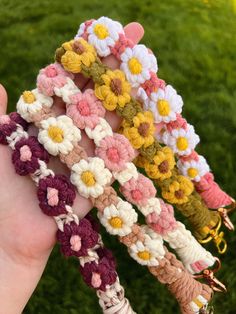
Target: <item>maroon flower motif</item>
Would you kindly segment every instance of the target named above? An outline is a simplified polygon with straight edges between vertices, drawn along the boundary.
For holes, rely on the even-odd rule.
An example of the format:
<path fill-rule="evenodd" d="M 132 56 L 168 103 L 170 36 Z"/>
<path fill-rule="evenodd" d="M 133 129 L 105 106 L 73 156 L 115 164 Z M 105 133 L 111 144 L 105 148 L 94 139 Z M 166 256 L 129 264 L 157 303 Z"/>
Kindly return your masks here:
<path fill-rule="evenodd" d="M 103 290 L 103 292 L 106 288 L 106 285 L 111 285 L 116 281 L 117 275 L 115 268 L 116 265 L 113 257 L 111 252 L 107 249 L 103 248 L 99 248 L 97 252 L 99 256 L 99 260 L 97 262 L 95 261 L 88 263 L 85 264 L 84 267 L 80 266 L 80 271 L 86 284 L 91 287 L 96 289 Z"/>
<path fill-rule="evenodd" d="M 8 143 L 6 137 L 10 136 L 16 129 L 17 127 L 15 122 L 11 120 L 9 116 L 7 115 L 4 115 L 0 116 L 0 144 L 2 144 L 7 145 Z"/>
<path fill-rule="evenodd" d="M 25 121 L 17 112 L 13 112 L 9 114 L 10 119 L 16 123 L 17 124 L 21 125 L 26 132 L 27 130 L 29 125 L 27 121 Z"/>
<path fill-rule="evenodd" d="M 16 143 L 14 153 L 13 151 L 12 157 L 12 161 L 14 165 L 17 174 L 23 176 L 34 173 L 39 167 L 39 160 L 44 160 L 47 164 L 49 160 L 49 156 L 47 152 L 44 148 L 38 141 L 36 137 L 32 136 L 31 136 L 27 139 L 22 139 Z"/>
<path fill-rule="evenodd" d="M 64 225 L 64 231 L 58 230 L 57 233 L 57 238 L 61 246 L 61 252 L 66 256 L 78 256 L 76 257 L 86 256 L 88 253 L 88 249 L 93 247 L 97 244 L 98 240 L 98 232 L 94 231 L 91 224 L 88 220 L 84 218 L 80 221 L 79 225 L 74 222 Z"/>
<path fill-rule="evenodd" d="M 67 213 L 66 206 L 67 205 L 71 206 L 76 196 L 75 188 L 70 182 L 66 176 L 62 175 L 56 175 L 54 176 L 49 176 L 39 181 L 37 196 L 38 196 L 39 204 L 40 207 L 44 213 L 50 216 L 56 216 Z"/>

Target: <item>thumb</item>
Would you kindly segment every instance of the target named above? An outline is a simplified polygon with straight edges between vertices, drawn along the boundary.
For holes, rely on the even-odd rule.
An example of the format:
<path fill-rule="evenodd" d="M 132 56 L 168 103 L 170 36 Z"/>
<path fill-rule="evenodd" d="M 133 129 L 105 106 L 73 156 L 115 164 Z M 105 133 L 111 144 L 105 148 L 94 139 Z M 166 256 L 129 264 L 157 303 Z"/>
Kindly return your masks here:
<path fill-rule="evenodd" d="M 8 99 L 7 94 L 7 93 L 4 87 L 0 84 L 0 115 L 2 115 L 6 114 L 7 106 Z"/>

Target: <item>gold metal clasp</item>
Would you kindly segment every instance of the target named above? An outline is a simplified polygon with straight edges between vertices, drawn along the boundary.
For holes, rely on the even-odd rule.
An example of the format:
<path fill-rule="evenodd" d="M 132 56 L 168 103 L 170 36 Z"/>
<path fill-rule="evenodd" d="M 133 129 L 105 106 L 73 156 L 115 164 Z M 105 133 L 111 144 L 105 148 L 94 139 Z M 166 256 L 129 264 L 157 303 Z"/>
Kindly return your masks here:
<path fill-rule="evenodd" d="M 228 208 L 222 207 L 221 207 L 217 210 L 221 217 L 222 217 L 224 225 L 230 230 L 232 231 L 234 230 L 234 226 L 229 217 L 228 214 L 234 210 L 235 210 L 236 206 L 236 203 L 234 199 L 232 198 L 231 197 L 232 203 Z"/>
<path fill-rule="evenodd" d="M 200 309 L 199 314 L 214 314 L 214 307 L 209 305 L 210 304 L 206 304 L 205 306 Z"/>
<path fill-rule="evenodd" d="M 221 268 L 221 264 L 220 260 L 216 257 L 215 257 L 217 264 L 215 268 L 211 270 L 212 269 L 207 269 L 202 272 L 202 274 L 192 276 L 197 279 L 198 279 L 202 278 L 206 280 L 208 284 L 212 289 L 213 291 L 220 292 L 227 292 L 227 290 L 226 286 L 215 277 L 215 273 Z"/>
<path fill-rule="evenodd" d="M 219 253 L 222 254 L 223 254 L 226 252 L 227 248 L 227 243 L 225 239 L 224 238 L 224 232 L 219 232 L 220 229 L 222 224 L 222 218 L 220 215 L 220 219 L 218 223 L 215 228 L 214 228 L 209 231 L 209 235 L 207 238 L 198 241 L 203 244 L 210 242 L 212 239 L 215 244 Z"/>

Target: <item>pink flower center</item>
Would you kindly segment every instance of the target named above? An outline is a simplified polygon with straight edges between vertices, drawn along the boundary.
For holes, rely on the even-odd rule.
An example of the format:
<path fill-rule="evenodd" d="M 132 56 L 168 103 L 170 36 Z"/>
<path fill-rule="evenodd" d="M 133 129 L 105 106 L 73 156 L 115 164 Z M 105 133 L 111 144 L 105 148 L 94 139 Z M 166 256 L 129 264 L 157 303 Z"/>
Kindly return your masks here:
<path fill-rule="evenodd" d="M 115 162 L 119 162 L 120 158 L 119 153 L 117 149 L 118 148 L 113 147 L 111 149 L 110 147 L 107 151 L 107 156 L 110 161 Z"/>
<path fill-rule="evenodd" d="M 5 124 L 9 124 L 11 120 L 9 116 L 7 115 L 4 115 L 0 116 L 0 124 L 3 124 L 1 125 Z"/>
<path fill-rule="evenodd" d="M 143 196 L 141 191 L 138 189 L 133 190 L 131 192 L 132 198 L 136 201 L 137 201 L 141 200 Z"/>
<path fill-rule="evenodd" d="M 81 239 L 79 235 L 73 235 L 70 239 L 71 249 L 74 251 L 78 252 L 81 248 Z"/>
<path fill-rule="evenodd" d="M 101 277 L 99 273 L 93 272 L 92 274 L 91 283 L 94 288 L 98 288 L 100 287 L 102 282 Z"/>
<path fill-rule="evenodd" d="M 47 190 L 47 197 L 48 203 L 50 206 L 54 206 L 58 205 L 59 200 L 58 191 L 58 190 L 54 188 L 48 187 Z"/>
<path fill-rule="evenodd" d="M 56 67 L 49 66 L 47 68 L 46 66 L 45 72 L 46 76 L 51 78 L 57 76 L 58 73 L 57 72 L 55 68 Z"/>
<path fill-rule="evenodd" d="M 21 147 L 20 150 L 20 160 L 23 162 L 30 161 L 32 156 L 32 153 L 30 149 L 27 145 L 25 145 Z"/>
<path fill-rule="evenodd" d="M 77 107 L 79 111 L 82 116 L 88 116 L 90 113 L 90 109 L 88 104 L 86 100 L 82 100 L 77 103 Z"/>

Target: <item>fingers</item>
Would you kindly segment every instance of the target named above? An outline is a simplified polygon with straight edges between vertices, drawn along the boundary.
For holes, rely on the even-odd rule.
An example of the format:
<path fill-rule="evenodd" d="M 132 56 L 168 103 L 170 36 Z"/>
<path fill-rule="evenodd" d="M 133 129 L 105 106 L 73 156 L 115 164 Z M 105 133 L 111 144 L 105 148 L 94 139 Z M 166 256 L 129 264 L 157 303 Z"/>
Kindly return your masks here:
<path fill-rule="evenodd" d="M 6 114 L 7 108 L 7 104 L 8 100 L 7 93 L 4 87 L 0 84 L 0 115 L 2 115 Z"/>
<path fill-rule="evenodd" d="M 142 38 L 144 35 L 144 30 L 141 24 L 140 24 L 136 22 L 134 22 L 127 24 L 124 28 L 124 30 L 125 34 L 128 39 L 132 40 L 135 45 L 139 43 L 139 42 Z"/>

